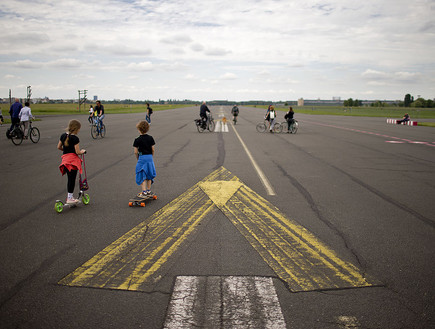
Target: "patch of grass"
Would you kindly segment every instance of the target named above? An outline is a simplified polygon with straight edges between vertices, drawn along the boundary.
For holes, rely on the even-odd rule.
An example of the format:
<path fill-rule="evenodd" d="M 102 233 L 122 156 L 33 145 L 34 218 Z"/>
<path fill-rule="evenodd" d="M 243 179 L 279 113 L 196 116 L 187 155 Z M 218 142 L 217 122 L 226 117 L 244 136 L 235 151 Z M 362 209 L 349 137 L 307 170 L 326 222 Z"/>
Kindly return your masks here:
<path fill-rule="evenodd" d="M 299 113 L 317 115 L 329 115 L 352 116 L 374 117 L 395 118 L 402 118 L 405 112 L 409 113 L 411 120 L 417 121 L 420 119 L 435 119 L 435 108 L 408 108 L 386 107 L 381 108 L 365 107 L 355 107 L 351 108 L 332 106 L 306 106 L 300 107 L 296 106 L 292 106 L 296 114 Z M 280 111 L 287 111 L 289 107 L 274 107 Z M 266 111 L 267 106 L 262 106 Z"/>
<path fill-rule="evenodd" d="M 87 104 L 83 110 L 83 104 L 79 113 L 79 109 L 78 104 L 66 103 L 68 104 L 31 104 L 32 113 L 35 115 L 55 115 L 88 114 L 89 104 Z M 103 103 L 105 114 L 124 113 L 135 113 L 146 112 L 146 104 L 105 104 Z M 151 107 L 154 111 L 158 111 L 177 108 L 186 107 L 190 105 L 170 105 L 152 104 Z"/>
<path fill-rule="evenodd" d="M 435 122 L 418 122 L 418 126 L 424 126 L 435 127 Z"/>

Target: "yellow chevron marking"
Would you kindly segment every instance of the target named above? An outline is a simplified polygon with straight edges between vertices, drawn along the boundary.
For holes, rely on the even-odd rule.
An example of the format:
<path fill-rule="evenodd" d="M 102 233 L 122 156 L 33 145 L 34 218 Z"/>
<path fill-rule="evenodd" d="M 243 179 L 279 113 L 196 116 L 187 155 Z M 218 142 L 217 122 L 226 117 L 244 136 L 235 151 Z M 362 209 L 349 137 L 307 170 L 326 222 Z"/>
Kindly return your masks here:
<path fill-rule="evenodd" d="M 378 283 L 374 280 L 369 278 L 356 266 L 343 260 L 332 250 L 301 225 L 290 219 L 268 201 L 249 188 L 222 166 L 114 242 L 59 282 L 64 285 L 143 291 L 160 276 L 163 267 L 182 246 L 187 239 L 196 232 L 198 224 L 212 213 L 220 210 L 234 225 L 273 270 L 279 278 L 286 282 L 293 292 L 370 286 Z"/>

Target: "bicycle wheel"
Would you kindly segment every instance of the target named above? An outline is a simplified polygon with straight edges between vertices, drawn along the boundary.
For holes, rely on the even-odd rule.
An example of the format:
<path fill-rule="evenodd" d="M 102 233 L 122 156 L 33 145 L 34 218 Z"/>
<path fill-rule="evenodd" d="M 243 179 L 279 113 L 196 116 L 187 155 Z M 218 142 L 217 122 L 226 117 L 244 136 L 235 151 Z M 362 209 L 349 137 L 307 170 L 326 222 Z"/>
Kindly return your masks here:
<path fill-rule="evenodd" d="M 261 133 L 265 132 L 266 130 L 266 124 L 262 123 L 258 123 L 256 127 L 256 130 Z"/>
<path fill-rule="evenodd" d="M 22 132 L 20 128 L 14 128 L 10 134 L 12 143 L 15 145 L 20 145 L 22 142 L 24 137 Z"/>
<path fill-rule="evenodd" d="M 205 130 L 205 129 L 202 124 L 201 122 L 200 124 L 196 124 L 198 132 L 201 133 Z"/>
<path fill-rule="evenodd" d="M 208 129 L 211 133 L 212 131 L 213 133 L 215 126 L 214 120 L 211 120 L 208 124 Z"/>
<path fill-rule="evenodd" d="M 101 138 L 104 138 L 106 134 L 106 128 L 104 124 L 103 123 L 100 129 L 100 134 Z"/>
<path fill-rule="evenodd" d="M 93 139 L 96 139 L 98 135 L 98 129 L 96 125 L 94 123 L 91 127 L 91 135 Z"/>
<path fill-rule="evenodd" d="M 30 133 L 29 133 L 31 141 L 34 143 L 37 143 L 40 139 L 40 133 L 38 128 L 34 127 L 33 126 L 30 130 Z"/>
<path fill-rule="evenodd" d="M 281 122 L 282 132 L 286 132 L 290 131 L 288 129 L 288 124 L 286 120 L 285 122 Z"/>
<path fill-rule="evenodd" d="M 298 122 L 295 120 L 293 124 L 292 124 L 290 128 L 290 132 L 293 134 L 297 134 L 296 133 L 298 129 Z"/>
<path fill-rule="evenodd" d="M 281 133 L 283 128 L 281 124 L 279 122 L 275 123 L 275 124 L 273 128 L 273 132 L 276 133 Z"/>

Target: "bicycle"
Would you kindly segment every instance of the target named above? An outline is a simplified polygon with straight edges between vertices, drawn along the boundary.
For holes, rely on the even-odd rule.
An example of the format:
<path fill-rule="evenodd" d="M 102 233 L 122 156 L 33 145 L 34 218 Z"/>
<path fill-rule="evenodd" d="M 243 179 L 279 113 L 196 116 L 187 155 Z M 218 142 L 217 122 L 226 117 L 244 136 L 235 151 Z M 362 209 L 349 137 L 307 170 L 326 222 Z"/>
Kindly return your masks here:
<path fill-rule="evenodd" d="M 25 137 L 30 137 L 30 139 L 33 143 L 37 143 L 40 139 L 40 133 L 38 128 L 32 126 L 32 122 L 30 119 L 29 124 L 29 126 L 27 134 L 27 136 L 25 136 L 24 131 L 24 127 L 21 123 L 16 125 L 15 126 L 12 130 L 8 132 L 9 137 L 14 145 L 20 145 Z"/>
<path fill-rule="evenodd" d="M 95 118 L 93 123 L 91 126 L 91 135 L 93 139 L 95 139 L 99 136 L 102 138 L 104 138 L 106 134 L 106 128 L 102 121 L 97 118 Z"/>
<path fill-rule="evenodd" d="M 237 121 L 237 119 L 238 115 L 234 115 L 233 118 L 234 125 L 236 125 Z"/>
<path fill-rule="evenodd" d="M 269 125 L 269 121 L 265 119 L 264 122 L 258 123 L 256 126 L 256 130 L 261 133 L 265 132 L 268 129 Z M 281 133 L 282 131 L 282 125 L 278 122 L 276 122 L 273 128 L 273 132 L 276 133 Z"/>
<path fill-rule="evenodd" d="M 215 127 L 215 123 L 211 113 L 207 113 L 207 119 L 205 125 L 204 123 L 202 119 L 203 118 L 197 119 L 195 119 L 195 121 L 197 128 L 198 132 L 202 133 L 203 131 L 207 129 L 208 130 L 211 132 L 213 132 Z"/>
<path fill-rule="evenodd" d="M 290 129 L 288 129 L 288 125 L 287 121 L 281 123 L 281 125 L 283 128 L 283 130 L 286 129 L 288 133 L 296 134 L 299 125 L 297 120 L 293 119 L 293 121 L 290 126 Z"/>

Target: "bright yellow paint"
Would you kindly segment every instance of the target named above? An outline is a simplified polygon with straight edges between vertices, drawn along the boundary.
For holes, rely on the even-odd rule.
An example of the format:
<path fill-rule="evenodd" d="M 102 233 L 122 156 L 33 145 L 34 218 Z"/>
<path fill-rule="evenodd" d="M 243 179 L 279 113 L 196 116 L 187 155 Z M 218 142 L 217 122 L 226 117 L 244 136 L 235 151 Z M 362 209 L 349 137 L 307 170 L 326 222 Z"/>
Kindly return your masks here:
<path fill-rule="evenodd" d="M 237 191 L 243 184 L 239 181 L 215 181 L 211 182 L 207 181 L 208 182 L 201 182 L 197 185 L 204 191 L 213 202 L 216 206 L 221 207 L 225 205 L 228 201 Z"/>
<path fill-rule="evenodd" d="M 281 279 L 286 282 L 292 291 L 305 291 L 369 286 L 375 284 L 374 280 L 368 279 L 356 266 L 339 258 L 337 254 L 298 223 L 289 219 L 268 201 L 253 191 L 223 167 L 221 167 L 114 242 L 58 283 L 67 285 L 129 290 L 145 290 L 147 284 L 154 282 L 160 276 L 159 272 L 196 230 L 199 223 L 212 213 L 219 210 L 226 216 Z"/>

